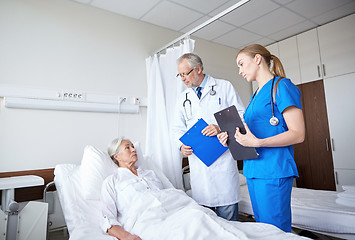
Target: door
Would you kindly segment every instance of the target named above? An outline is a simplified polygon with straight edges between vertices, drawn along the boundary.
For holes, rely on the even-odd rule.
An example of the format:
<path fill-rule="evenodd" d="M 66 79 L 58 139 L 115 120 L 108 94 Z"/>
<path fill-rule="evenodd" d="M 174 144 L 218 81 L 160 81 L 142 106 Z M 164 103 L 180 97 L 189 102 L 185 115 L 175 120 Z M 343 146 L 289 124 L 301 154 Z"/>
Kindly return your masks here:
<path fill-rule="evenodd" d="M 355 86 L 355 67 L 354 69 L 354 73 L 338 76 L 331 78 L 324 79 L 324 86 L 326 98 L 328 118 L 330 129 L 330 135 L 332 139 L 332 153 L 337 186 L 337 189 L 341 190 L 343 185 L 355 185 L 355 171 L 354 140 L 355 126 L 354 122 L 355 116 L 354 106 L 355 98 L 354 92 Z"/>
<path fill-rule="evenodd" d="M 328 122 L 324 89 L 323 80 L 316 81 L 298 85 L 302 94 L 302 104 L 306 128 L 306 138 L 304 142 L 300 144 L 294 145 L 295 156 L 295 160 L 298 167 L 300 178 L 296 179 L 298 187 L 322 190 L 336 190 L 335 184 L 334 171 Z"/>

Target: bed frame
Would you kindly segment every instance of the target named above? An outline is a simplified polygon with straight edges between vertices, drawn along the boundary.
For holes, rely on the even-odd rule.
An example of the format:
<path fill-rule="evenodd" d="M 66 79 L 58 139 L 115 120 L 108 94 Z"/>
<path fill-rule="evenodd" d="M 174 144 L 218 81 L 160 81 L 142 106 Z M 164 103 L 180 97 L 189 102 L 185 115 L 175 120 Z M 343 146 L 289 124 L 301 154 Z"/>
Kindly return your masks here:
<path fill-rule="evenodd" d="M 301 232 L 306 231 L 310 232 L 317 236 L 323 240 L 330 240 L 334 237 L 342 239 L 346 239 L 355 240 L 355 233 L 340 233 L 315 229 L 312 229 L 313 224 L 308 226 L 309 222 L 306 220 L 305 225 L 298 224 L 292 223 L 292 227 L 298 235 L 302 235 Z M 239 209 L 240 213 L 250 218 L 253 217 L 253 213 L 249 196 L 248 194 L 247 185 L 243 185 L 245 186 L 241 186 L 242 190 L 242 199 L 239 203 Z M 313 216 L 312 213 L 311 208 L 306 208 L 302 209 L 302 207 L 297 206 L 297 210 L 292 206 L 293 215 L 297 216 L 298 222 L 302 223 L 304 221 L 300 222 L 300 216 L 303 219 L 313 219 L 312 221 L 315 221 L 320 218 Z M 327 212 L 324 212 L 327 210 L 318 209 L 316 210 L 323 212 L 321 216 L 326 217 Z M 329 226 L 329 223 L 325 223 L 321 226 Z M 348 219 L 343 221 L 353 221 Z M 321 221 L 319 220 L 317 224 L 320 224 Z M 302 189 L 302 190 L 309 191 L 307 189 Z M 337 216 L 335 215 L 328 215 L 331 216 Z M 352 211 L 352 217 L 354 212 Z M 302 215 L 306 213 L 308 215 Z M 354 220 L 354 217 L 350 218 Z M 355 230 L 355 224 L 354 226 L 354 232 Z M 320 191 L 323 192 L 328 192 L 326 191 Z M 344 223 L 345 225 L 349 223 Z M 314 191 L 316 190 L 309 190 Z M 340 215 L 343 216 L 345 215 Z"/>

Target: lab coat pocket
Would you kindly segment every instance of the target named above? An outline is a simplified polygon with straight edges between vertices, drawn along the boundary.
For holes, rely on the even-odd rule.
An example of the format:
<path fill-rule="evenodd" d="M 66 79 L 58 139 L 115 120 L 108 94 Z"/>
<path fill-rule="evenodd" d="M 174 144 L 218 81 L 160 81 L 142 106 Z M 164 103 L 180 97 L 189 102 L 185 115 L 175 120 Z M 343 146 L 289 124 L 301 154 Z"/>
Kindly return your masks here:
<path fill-rule="evenodd" d="M 215 112 L 219 111 L 221 108 L 221 103 L 219 99 L 221 98 L 213 97 L 215 98 L 210 99 L 208 102 L 208 107 L 210 110 L 210 111 L 214 113 Z"/>

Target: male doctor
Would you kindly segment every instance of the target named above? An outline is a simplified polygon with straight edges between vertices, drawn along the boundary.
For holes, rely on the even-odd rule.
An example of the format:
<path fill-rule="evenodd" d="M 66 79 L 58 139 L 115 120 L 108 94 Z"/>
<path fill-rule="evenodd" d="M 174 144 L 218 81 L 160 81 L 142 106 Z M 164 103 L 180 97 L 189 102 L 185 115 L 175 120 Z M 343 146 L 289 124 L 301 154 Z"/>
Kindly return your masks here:
<path fill-rule="evenodd" d="M 210 208 L 216 211 L 217 215 L 228 220 L 238 221 L 238 203 L 241 198 L 240 193 L 239 174 L 236 162 L 233 158 L 229 150 L 220 156 L 213 164 L 208 167 L 197 157 L 193 153 L 193 149 L 181 143 L 178 139 L 202 117 L 209 125 L 201 132 L 207 136 L 214 136 L 221 132 L 214 117 L 214 113 L 233 105 L 235 105 L 240 115 L 243 116 L 244 107 L 242 101 L 229 81 L 214 78 L 203 73 L 203 64 L 201 59 L 198 55 L 191 53 L 187 53 L 178 58 L 177 63 L 178 75 L 187 87 L 181 94 L 178 99 L 175 119 L 173 129 L 174 137 L 177 142 L 177 146 L 183 155 L 188 156 L 190 169 L 190 182 L 192 194 L 192 198 L 202 205 Z"/>

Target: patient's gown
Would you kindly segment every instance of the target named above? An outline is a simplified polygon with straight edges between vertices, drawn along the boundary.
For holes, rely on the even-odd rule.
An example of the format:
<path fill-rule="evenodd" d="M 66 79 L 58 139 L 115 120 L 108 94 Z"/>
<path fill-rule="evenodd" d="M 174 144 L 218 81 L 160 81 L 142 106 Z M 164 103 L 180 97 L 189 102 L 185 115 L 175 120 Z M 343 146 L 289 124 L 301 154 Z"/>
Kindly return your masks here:
<path fill-rule="evenodd" d="M 162 183 L 153 171 L 138 168 L 138 176 L 136 176 L 127 169 L 119 168 L 116 174 L 110 176 L 104 181 L 102 189 L 102 204 L 103 222 L 102 227 L 104 232 L 113 225 L 120 225 L 127 231 L 140 237 L 144 240 L 155 240 L 159 239 L 180 240 L 231 239 L 261 239 L 265 240 L 270 239 L 300 239 L 301 237 L 288 233 L 285 233 L 271 225 L 252 223 L 230 222 L 217 216 L 212 210 L 199 205 L 182 191 L 174 188 L 164 189 Z"/>

